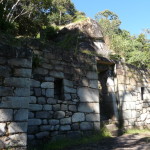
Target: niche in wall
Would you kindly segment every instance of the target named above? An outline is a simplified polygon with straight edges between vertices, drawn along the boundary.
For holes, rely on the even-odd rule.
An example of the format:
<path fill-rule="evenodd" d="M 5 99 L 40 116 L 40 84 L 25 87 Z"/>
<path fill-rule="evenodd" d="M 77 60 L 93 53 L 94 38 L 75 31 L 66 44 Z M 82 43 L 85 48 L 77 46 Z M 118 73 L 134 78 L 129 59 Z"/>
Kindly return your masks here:
<path fill-rule="evenodd" d="M 63 100 L 64 98 L 64 92 L 63 83 L 63 79 L 57 78 L 55 78 L 54 83 L 54 98 L 57 99 Z"/>

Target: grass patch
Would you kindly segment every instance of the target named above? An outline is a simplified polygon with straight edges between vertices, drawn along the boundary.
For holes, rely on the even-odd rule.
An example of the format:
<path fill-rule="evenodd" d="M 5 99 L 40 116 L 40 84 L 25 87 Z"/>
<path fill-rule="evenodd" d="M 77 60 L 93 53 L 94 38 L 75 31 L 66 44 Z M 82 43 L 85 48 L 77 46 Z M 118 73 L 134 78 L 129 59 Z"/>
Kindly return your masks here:
<path fill-rule="evenodd" d="M 39 146 L 38 150 L 42 149 L 43 150 L 58 150 L 73 146 L 75 146 L 87 144 L 95 142 L 99 142 L 98 141 L 103 139 L 106 138 L 111 137 L 110 131 L 109 133 L 106 129 L 107 128 L 102 128 L 101 131 L 99 131 L 96 133 L 92 135 L 75 139 L 64 138 L 64 139 L 53 141 L 46 144 L 41 144 L 43 145 Z"/>
<path fill-rule="evenodd" d="M 150 129 L 139 129 L 133 128 L 135 129 L 130 129 L 126 131 L 125 130 L 125 134 L 137 134 L 146 133 L 150 134 Z"/>

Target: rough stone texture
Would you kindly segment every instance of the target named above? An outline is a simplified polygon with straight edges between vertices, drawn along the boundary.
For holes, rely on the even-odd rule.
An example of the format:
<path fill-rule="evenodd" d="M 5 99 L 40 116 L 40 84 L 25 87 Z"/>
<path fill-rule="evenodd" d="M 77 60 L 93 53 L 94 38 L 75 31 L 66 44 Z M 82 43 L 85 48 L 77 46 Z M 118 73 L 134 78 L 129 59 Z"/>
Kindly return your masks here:
<path fill-rule="evenodd" d="M 4 123 L 0 123 L 0 136 L 1 136 L 5 135 L 6 131 L 5 126 L 6 128 L 6 124 Z"/>
<path fill-rule="evenodd" d="M 14 120 L 13 119 L 13 110 L 11 109 L 0 109 L 0 115 L 1 113 L 0 118 L 0 122 L 5 122 Z"/>
<path fill-rule="evenodd" d="M 72 117 L 72 122 L 80 122 L 85 120 L 85 114 L 83 113 L 74 113 Z"/>
<path fill-rule="evenodd" d="M 92 130 L 93 128 L 93 124 L 89 122 L 82 122 L 80 125 L 81 130 Z"/>

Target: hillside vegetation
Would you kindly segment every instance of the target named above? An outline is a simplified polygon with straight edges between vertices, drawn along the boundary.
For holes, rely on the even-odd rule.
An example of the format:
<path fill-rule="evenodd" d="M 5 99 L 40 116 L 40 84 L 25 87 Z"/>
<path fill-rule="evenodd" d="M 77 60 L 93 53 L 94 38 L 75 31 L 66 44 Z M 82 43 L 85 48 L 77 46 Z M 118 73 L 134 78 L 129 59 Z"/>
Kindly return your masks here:
<path fill-rule="evenodd" d="M 41 41 L 53 41 L 57 35 L 58 31 L 59 31 L 60 27 L 73 22 L 81 21 L 86 19 L 84 12 L 77 11 L 71 0 L 11 0 L 0 0 L 0 26 L 1 42 L 6 41 L 10 44 L 16 43 L 20 43 L 19 40 L 23 41 L 23 39 L 28 38 L 40 38 Z M 150 40 L 146 39 L 146 34 L 142 33 L 140 35 L 136 36 L 131 35 L 128 31 L 120 29 L 121 22 L 116 14 L 108 10 L 103 11 L 99 12 L 95 15 L 95 18 L 100 25 L 102 29 L 105 40 L 111 51 L 111 58 L 116 60 L 120 60 L 130 64 L 136 65 L 137 67 L 150 69 Z M 63 40 L 59 45 L 64 47 Z M 147 32 L 149 35 L 149 30 Z"/>

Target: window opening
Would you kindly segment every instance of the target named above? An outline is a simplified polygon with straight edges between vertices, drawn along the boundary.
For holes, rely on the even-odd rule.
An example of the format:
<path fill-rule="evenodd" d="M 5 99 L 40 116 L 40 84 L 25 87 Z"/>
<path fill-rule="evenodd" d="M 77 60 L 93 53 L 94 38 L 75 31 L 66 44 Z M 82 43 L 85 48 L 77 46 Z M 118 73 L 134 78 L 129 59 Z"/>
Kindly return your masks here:
<path fill-rule="evenodd" d="M 57 99 L 62 99 L 60 100 L 64 99 L 64 95 L 63 84 L 63 79 L 56 78 L 54 81 L 54 98 Z"/>
<path fill-rule="evenodd" d="M 141 100 L 145 99 L 144 98 L 144 87 L 141 87 Z"/>

